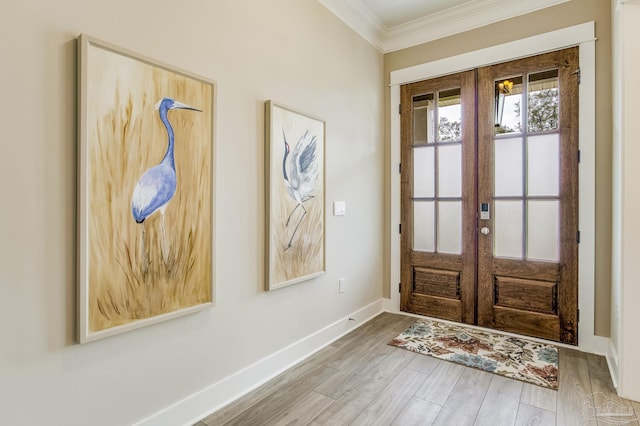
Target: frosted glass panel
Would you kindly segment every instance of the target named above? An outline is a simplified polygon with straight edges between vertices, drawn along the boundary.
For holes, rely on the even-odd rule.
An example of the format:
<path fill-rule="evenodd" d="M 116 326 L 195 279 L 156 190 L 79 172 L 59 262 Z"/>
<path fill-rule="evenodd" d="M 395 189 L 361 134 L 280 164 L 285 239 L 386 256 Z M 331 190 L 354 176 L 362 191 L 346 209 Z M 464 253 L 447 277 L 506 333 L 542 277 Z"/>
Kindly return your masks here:
<path fill-rule="evenodd" d="M 533 260 L 559 261 L 559 201 L 528 201 L 528 205 L 527 258 Z"/>
<path fill-rule="evenodd" d="M 528 169 L 527 167 L 528 178 L 527 183 L 529 196 L 559 196 L 559 134 L 549 134 L 533 137 L 529 137 L 527 146 L 528 156 Z"/>
<path fill-rule="evenodd" d="M 434 147 L 424 146 L 426 147 L 413 148 L 413 164 L 414 186 L 414 197 L 435 197 L 435 174 L 434 151 Z"/>
<path fill-rule="evenodd" d="M 414 136 L 414 144 L 419 144 L 434 143 L 434 94 L 428 94 L 414 97 L 413 102 Z"/>
<path fill-rule="evenodd" d="M 438 173 L 439 177 L 438 184 L 439 188 L 438 197 L 461 197 L 462 164 L 461 151 L 461 145 L 459 145 L 440 146 L 438 152 L 439 159 L 438 166 Z"/>
<path fill-rule="evenodd" d="M 499 257 L 516 258 L 523 259 L 523 205 L 522 201 L 503 201 L 495 200 L 494 241 L 494 256 Z"/>
<path fill-rule="evenodd" d="M 454 202 L 438 202 L 438 252 L 442 253 L 461 254 L 461 202 L 458 201 Z"/>
<path fill-rule="evenodd" d="M 439 141 L 444 142 L 461 140 L 461 90 L 459 88 L 440 92 L 438 93 L 438 115 L 439 116 L 438 135 Z"/>
<path fill-rule="evenodd" d="M 426 251 L 433 252 L 435 247 L 434 242 L 434 206 L 435 202 L 415 201 L 413 205 L 414 222 L 413 249 L 419 251 Z"/>
<path fill-rule="evenodd" d="M 494 188 L 496 197 L 507 196 L 523 196 L 523 144 L 521 138 L 510 138 L 508 139 L 499 139 L 494 141 Z"/>

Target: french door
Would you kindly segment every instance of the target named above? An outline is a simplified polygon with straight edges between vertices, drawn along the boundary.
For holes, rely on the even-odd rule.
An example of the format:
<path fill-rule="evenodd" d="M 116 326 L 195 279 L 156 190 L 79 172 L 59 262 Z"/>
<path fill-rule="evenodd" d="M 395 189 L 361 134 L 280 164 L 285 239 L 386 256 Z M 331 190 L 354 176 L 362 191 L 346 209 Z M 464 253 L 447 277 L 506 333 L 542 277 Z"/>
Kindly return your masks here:
<path fill-rule="evenodd" d="M 578 155 L 578 65 L 577 48 L 573 48 L 401 86 L 402 173 L 401 178 L 401 309 L 408 312 L 504 330 L 577 345 Z"/>

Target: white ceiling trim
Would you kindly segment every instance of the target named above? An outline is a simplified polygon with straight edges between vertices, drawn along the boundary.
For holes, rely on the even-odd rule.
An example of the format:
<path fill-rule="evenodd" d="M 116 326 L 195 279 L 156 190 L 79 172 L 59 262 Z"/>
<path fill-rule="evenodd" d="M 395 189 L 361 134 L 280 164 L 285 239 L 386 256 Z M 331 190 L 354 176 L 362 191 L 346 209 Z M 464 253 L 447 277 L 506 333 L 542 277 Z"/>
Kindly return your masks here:
<path fill-rule="evenodd" d="M 470 30 L 500 21 L 566 2 L 571 0 L 474 0 L 407 23 L 391 27 L 386 27 L 379 18 L 359 0 L 317 0 L 375 47 L 384 53 L 395 51 Z"/>
<path fill-rule="evenodd" d="M 375 14 L 359 0 L 318 0 L 322 5 L 328 9 L 366 40 L 380 51 L 383 51 L 386 34 L 388 29 Z"/>

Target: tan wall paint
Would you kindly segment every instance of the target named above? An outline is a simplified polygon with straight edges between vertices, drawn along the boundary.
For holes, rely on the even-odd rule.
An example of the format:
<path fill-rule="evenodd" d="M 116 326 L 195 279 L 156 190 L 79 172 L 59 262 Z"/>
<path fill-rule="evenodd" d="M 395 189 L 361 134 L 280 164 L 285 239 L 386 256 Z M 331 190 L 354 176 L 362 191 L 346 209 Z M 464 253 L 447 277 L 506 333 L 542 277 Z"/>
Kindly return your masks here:
<path fill-rule="evenodd" d="M 0 189 L 0 423 L 8 425 L 44 424 L 59 425 L 129 425 L 159 411 L 378 300 L 382 296 L 383 216 L 383 56 L 315 0 L 281 0 L 145 1 L 22 0 L 4 2 L 0 16 L 0 73 L 2 77 Z M 217 81 L 216 145 L 216 306 L 208 310 L 83 345 L 75 344 L 75 300 L 76 36 L 81 32 Z M 326 120 L 327 273 L 320 278 L 273 292 L 264 292 L 264 101 L 269 98 Z M 330 213 L 331 200 L 347 201 L 347 216 L 334 218 Z M 338 277 L 347 277 L 347 292 L 338 294 Z"/>
<path fill-rule="evenodd" d="M 595 334 L 601 336 L 609 336 L 610 323 L 611 261 L 611 94 L 611 17 L 610 4 L 602 0 L 573 0 L 567 3 L 417 46 L 386 54 L 384 58 L 385 94 L 385 150 L 387 158 L 390 158 L 389 92 L 388 88 L 390 72 L 412 66 L 555 30 L 590 21 L 595 21 L 597 41 L 596 46 L 596 205 L 595 326 Z M 387 161 L 385 172 L 385 216 L 387 220 L 390 216 L 390 166 Z M 389 262 L 390 232 L 387 228 L 385 235 L 385 279 L 389 279 Z M 388 297 L 389 285 L 385 283 L 385 297 Z"/>

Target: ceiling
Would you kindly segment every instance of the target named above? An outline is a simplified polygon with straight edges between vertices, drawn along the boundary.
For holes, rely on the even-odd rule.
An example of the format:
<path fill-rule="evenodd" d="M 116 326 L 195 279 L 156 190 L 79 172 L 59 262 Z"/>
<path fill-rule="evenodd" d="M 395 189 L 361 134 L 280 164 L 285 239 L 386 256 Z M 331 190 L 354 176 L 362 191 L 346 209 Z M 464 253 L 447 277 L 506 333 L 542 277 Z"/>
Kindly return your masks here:
<path fill-rule="evenodd" d="M 461 4 L 469 2 L 471 0 L 396 0 L 392 1 L 386 0 L 360 0 L 364 5 L 373 12 L 387 28 L 393 27 L 416 19 L 425 17 Z"/>
<path fill-rule="evenodd" d="M 374 46 L 384 53 L 395 51 L 494 23 L 572 0 L 317 0 Z"/>

